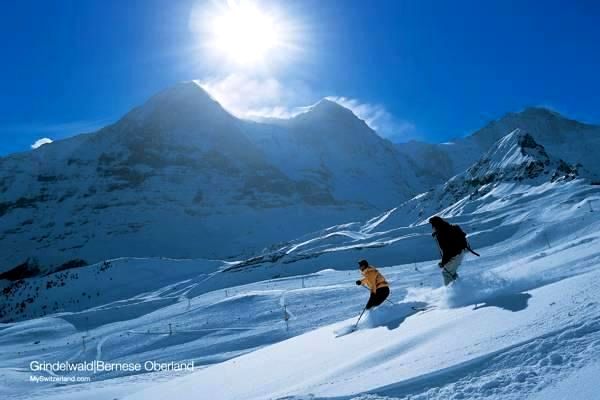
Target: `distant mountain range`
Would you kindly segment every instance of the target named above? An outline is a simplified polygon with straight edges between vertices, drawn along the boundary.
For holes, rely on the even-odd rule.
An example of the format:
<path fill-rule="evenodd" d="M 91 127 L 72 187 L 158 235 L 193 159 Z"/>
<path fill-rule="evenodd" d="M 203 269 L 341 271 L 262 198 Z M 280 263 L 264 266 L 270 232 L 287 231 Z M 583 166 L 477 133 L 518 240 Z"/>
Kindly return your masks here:
<path fill-rule="evenodd" d="M 435 174 L 432 183 L 438 184 L 465 170 L 478 160 L 492 145 L 506 135 L 518 129 L 529 134 L 539 143 L 543 145 L 550 155 L 563 160 L 571 164 L 578 165 L 579 172 L 588 179 L 596 181 L 600 180 L 600 164 L 596 159 L 593 149 L 600 149 L 600 126 L 583 123 L 566 118 L 556 112 L 543 108 L 531 107 L 517 113 L 509 113 L 498 120 L 493 121 L 471 135 L 456 140 L 450 143 L 432 144 L 415 141 L 406 143 L 396 144 L 396 149 L 407 157 L 417 165 L 424 175 Z"/>
<path fill-rule="evenodd" d="M 600 127 L 572 121 L 545 109 L 531 108 L 519 113 L 511 113 L 467 137 L 447 144 L 408 143 L 394 144 L 380 137 L 351 111 L 330 100 L 323 100 L 293 118 L 260 123 L 235 118 L 194 82 L 185 82 L 159 93 L 114 124 L 95 132 L 48 144 L 35 150 L 0 158 L 0 248 L 5 256 L 0 264 L 0 273 L 21 265 L 21 271 L 34 271 L 37 264 L 43 273 L 122 256 L 238 259 L 259 252 L 265 247 L 344 221 L 363 219 L 404 203 L 405 215 L 414 222 L 436 207 L 447 206 L 465 196 L 483 195 L 486 185 L 513 180 L 557 181 L 584 178 L 593 183 L 600 178 L 600 163 L 595 158 L 595 150 L 600 150 Z M 436 199 L 423 209 L 423 196 Z"/>

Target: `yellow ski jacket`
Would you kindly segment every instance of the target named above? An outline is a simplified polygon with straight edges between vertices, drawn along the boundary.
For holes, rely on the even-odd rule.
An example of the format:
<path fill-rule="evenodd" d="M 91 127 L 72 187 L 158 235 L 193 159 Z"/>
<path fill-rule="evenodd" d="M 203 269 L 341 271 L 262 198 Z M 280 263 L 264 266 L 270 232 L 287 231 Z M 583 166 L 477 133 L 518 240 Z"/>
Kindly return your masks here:
<path fill-rule="evenodd" d="M 375 268 L 372 266 L 368 266 L 368 267 L 360 271 L 364 277 L 361 281 L 363 285 L 365 285 L 370 289 L 372 293 L 376 293 L 376 289 L 384 287 L 389 287 L 389 286 L 383 275 Z"/>

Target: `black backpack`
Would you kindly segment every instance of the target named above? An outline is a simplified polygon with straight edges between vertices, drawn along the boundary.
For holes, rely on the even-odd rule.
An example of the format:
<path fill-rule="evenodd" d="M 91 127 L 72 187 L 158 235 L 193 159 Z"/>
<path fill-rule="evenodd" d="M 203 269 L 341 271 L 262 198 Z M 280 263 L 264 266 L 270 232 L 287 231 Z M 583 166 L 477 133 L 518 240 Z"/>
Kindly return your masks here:
<path fill-rule="evenodd" d="M 469 251 L 473 254 L 479 257 L 480 255 L 471 249 L 466 237 L 466 233 L 461 229 L 459 225 L 450 224 L 450 230 L 451 236 L 453 241 L 461 251 L 465 249 Z"/>

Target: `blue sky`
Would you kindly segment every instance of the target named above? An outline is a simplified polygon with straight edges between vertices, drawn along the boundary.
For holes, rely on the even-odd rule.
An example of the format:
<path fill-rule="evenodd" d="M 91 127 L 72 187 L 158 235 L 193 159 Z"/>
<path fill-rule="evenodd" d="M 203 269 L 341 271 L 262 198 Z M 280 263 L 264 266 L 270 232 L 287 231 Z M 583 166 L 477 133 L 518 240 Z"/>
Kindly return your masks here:
<path fill-rule="evenodd" d="M 197 79 L 216 92 L 215 96 L 240 115 L 281 115 L 330 95 L 368 119 L 382 134 L 396 140 L 419 139 L 436 142 L 464 135 L 509 111 L 517 111 L 529 105 L 549 106 L 568 116 L 588 122 L 600 123 L 600 6 L 594 1 L 485 1 L 383 1 L 333 0 L 261 1 L 257 7 L 277 17 L 285 26 L 293 26 L 293 51 L 274 54 L 259 68 L 245 68 L 222 61 L 207 51 L 202 31 L 196 28 L 210 23 L 202 18 L 217 6 L 214 1 L 32 1 L 4 2 L 0 16 L 0 48 L 3 52 L 0 67 L 0 154 L 26 150 L 39 138 L 59 139 L 80 132 L 91 131 L 113 121 L 155 93 L 179 81 Z"/>

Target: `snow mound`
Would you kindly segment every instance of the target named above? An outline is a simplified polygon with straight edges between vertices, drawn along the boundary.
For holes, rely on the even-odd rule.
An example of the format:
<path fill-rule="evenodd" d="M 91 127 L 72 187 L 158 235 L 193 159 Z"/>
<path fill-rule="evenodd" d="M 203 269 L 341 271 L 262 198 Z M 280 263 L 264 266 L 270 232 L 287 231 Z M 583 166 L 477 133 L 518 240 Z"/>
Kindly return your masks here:
<path fill-rule="evenodd" d="M 316 274 L 322 275 L 326 274 L 335 273 L 336 271 L 335 269 L 327 268 L 329 269 L 324 269 L 316 272 Z"/>

